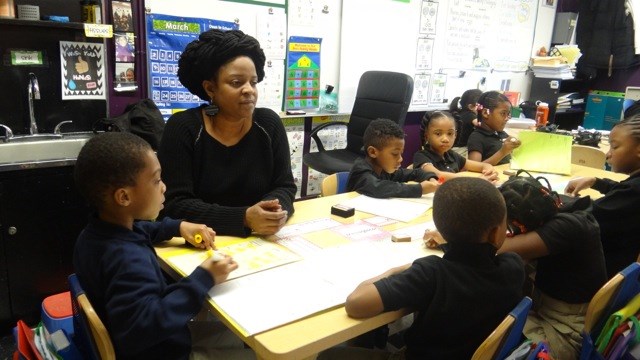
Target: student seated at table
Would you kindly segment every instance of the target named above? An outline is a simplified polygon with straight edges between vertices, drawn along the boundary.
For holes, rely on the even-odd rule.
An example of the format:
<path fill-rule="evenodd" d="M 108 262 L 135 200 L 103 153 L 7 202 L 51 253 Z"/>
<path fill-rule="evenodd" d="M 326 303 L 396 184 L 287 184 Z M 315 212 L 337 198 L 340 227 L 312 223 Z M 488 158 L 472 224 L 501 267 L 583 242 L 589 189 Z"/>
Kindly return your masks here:
<path fill-rule="evenodd" d="M 477 348 L 522 298 L 522 288 L 524 280 L 524 270 L 521 258 L 515 253 L 496 254 L 506 236 L 506 212 L 504 200 L 494 185 L 482 179 L 467 177 L 459 177 L 446 182 L 435 192 L 433 204 L 433 221 L 450 246 L 443 257 L 433 255 L 417 259 L 413 263 L 394 268 L 378 276 L 363 282 L 348 296 L 345 306 L 348 315 L 355 318 L 367 318 L 384 312 L 406 308 L 416 312 L 415 320 L 405 334 L 406 348 L 403 359 L 469 359 Z M 327 359 L 336 358 L 338 354 L 348 351 L 364 353 L 369 349 L 358 349 L 332 348 L 325 355 Z M 384 358 L 384 352 L 379 358 Z"/>
<path fill-rule="evenodd" d="M 457 122 L 456 131 L 456 138 L 452 149 L 461 155 L 466 157 L 468 153 L 467 146 L 468 138 L 475 128 L 475 127 L 479 125 L 476 111 L 478 98 L 482 95 L 482 91 L 478 89 L 468 89 L 459 97 L 455 97 L 451 102 L 449 110 Z"/>
<path fill-rule="evenodd" d="M 558 195 L 532 177 L 517 176 L 510 179 L 499 188 L 506 201 L 508 225 L 510 233 L 498 253 L 511 251 L 517 253 L 526 261 L 537 260 L 533 301 L 533 310 L 529 313 L 523 334 L 534 342 L 547 341 L 550 345 L 553 358 L 557 360 L 569 360 L 578 359 L 582 341 L 581 333 L 584 326 L 584 319 L 588 305 L 594 295 L 607 280 L 607 276 L 599 233 L 599 227 L 595 219 L 590 213 L 583 211 L 566 212 L 561 206 Z"/>
<path fill-rule="evenodd" d="M 478 100 L 477 109 L 477 118 L 480 124 L 470 135 L 467 143 L 468 153 L 468 159 L 488 163 L 494 166 L 509 163 L 513 149 L 519 147 L 521 143 L 517 138 L 508 135 L 504 130 L 507 123 L 511 116 L 511 104 L 508 98 L 504 95 L 496 91 L 489 91 L 482 94 Z"/>
<path fill-rule="evenodd" d="M 153 244 L 179 235 L 192 245 L 204 249 L 213 249 L 215 232 L 207 226 L 166 218 L 160 222 L 138 221 L 155 219 L 163 206 L 165 186 L 161 179 L 161 170 L 157 157 L 147 142 L 132 133 L 112 132 L 98 135 L 87 142 L 79 153 L 75 167 L 75 177 L 78 188 L 96 212 L 79 236 L 75 246 L 73 258 L 74 268 L 81 285 L 93 306 L 109 332 L 118 359 L 181 359 L 218 356 L 225 358 L 253 358 L 254 354 L 244 349 L 241 341 L 219 323 L 189 322 L 201 309 L 211 287 L 225 281 L 229 273 L 237 268 L 237 264 L 228 256 L 217 262 L 210 258 L 198 266 L 192 273 L 170 285 L 166 282 L 157 260 Z M 202 242 L 198 244 L 194 239 L 196 234 L 201 234 Z M 196 343 L 205 345 L 199 348 Z"/>
<path fill-rule="evenodd" d="M 640 252 L 640 191 L 640 114 L 618 122 L 612 129 L 609 138 L 610 148 L 607 154 L 607 161 L 614 172 L 630 175 L 626 180 L 619 182 L 607 178 L 585 177 L 573 179 L 568 183 L 565 192 L 578 197 L 580 190 L 592 188 L 605 195 L 593 201 L 592 212 L 600 226 L 600 233 L 608 276 L 611 277 L 636 260 Z"/>
<path fill-rule="evenodd" d="M 448 113 L 443 111 L 435 111 L 424 115 L 421 124 L 421 137 L 424 142 L 423 149 L 415 153 L 413 161 L 414 168 L 419 168 L 428 172 L 434 172 L 440 179 L 448 180 L 457 177 L 456 173 L 460 171 L 470 171 L 483 173 L 480 177 L 493 183 L 497 182 L 498 176 L 492 165 L 472 160 L 468 160 L 461 155 L 452 150 L 452 146 L 457 135 L 454 118 Z"/>
<path fill-rule="evenodd" d="M 398 124 L 388 119 L 376 119 L 371 122 L 365 131 L 363 138 L 364 148 L 366 152 L 366 157 L 362 159 L 357 159 L 350 172 L 347 183 L 347 190 L 377 198 L 404 197 L 420 197 L 424 194 L 434 192 L 438 186 L 437 176 L 432 172 L 426 172 L 421 169 L 403 169 L 401 165 L 405 142 L 404 140 L 405 134 Z M 410 181 L 419 182 L 416 184 L 405 184 Z"/>

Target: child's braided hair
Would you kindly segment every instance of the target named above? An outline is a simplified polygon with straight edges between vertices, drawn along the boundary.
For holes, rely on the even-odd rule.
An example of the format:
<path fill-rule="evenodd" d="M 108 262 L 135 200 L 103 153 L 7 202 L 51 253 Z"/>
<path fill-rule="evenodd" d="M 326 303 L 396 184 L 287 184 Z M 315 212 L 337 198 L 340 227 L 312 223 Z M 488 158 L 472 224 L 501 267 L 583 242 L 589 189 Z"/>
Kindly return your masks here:
<path fill-rule="evenodd" d="M 543 224 L 555 215 L 558 211 L 561 204 L 560 198 L 556 192 L 551 190 L 551 187 L 547 179 L 543 177 L 534 177 L 524 170 L 519 170 L 515 175 L 510 177 L 499 189 L 505 200 L 507 211 L 507 222 L 511 235 L 515 235 L 534 230 Z M 529 176 L 519 176 L 523 171 Z M 546 182 L 546 186 L 541 183 L 541 180 Z"/>

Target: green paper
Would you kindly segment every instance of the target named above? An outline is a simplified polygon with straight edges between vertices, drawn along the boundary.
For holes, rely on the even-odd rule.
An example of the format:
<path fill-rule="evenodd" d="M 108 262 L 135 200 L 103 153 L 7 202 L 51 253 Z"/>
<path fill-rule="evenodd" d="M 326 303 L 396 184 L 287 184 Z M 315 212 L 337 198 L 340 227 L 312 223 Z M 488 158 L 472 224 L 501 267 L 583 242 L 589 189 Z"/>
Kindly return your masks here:
<path fill-rule="evenodd" d="M 570 175 L 571 173 L 571 154 L 572 138 L 571 136 L 532 131 L 521 131 L 518 136 L 521 142 L 521 146 L 515 149 L 512 154 L 511 164 L 511 168 L 516 169 L 524 169 L 529 171 Z"/>

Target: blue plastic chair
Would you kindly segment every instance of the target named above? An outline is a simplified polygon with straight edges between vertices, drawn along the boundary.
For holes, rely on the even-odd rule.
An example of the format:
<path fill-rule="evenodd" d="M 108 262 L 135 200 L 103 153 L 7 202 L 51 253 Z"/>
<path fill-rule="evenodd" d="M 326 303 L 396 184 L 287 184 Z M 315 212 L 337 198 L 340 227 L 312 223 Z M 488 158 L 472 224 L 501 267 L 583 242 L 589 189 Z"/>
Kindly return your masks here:
<path fill-rule="evenodd" d="M 608 318 L 612 313 L 622 308 L 636 295 L 640 292 L 640 263 L 635 262 L 621 271 L 608 281 L 594 296 L 589 304 L 585 318 L 585 322 L 580 360 L 604 360 L 603 356 L 597 352 L 595 344 L 596 340 Z"/>
<path fill-rule="evenodd" d="M 346 192 L 347 180 L 348 180 L 349 172 L 339 172 L 330 175 L 324 178 L 322 182 L 321 191 L 321 196 L 328 196 L 332 195 L 339 194 Z"/>
<path fill-rule="evenodd" d="M 506 317 L 478 348 L 474 354 L 471 360 L 479 360 L 492 359 L 501 360 L 507 357 L 515 348 L 519 346 L 523 338 L 523 329 L 526 322 L 529 311 L 532 305 L 532 299 L 528 297 L 524 297 L 521 301 Z"/>
<path fill-rule="evenodd" d="M 90 303 L 75 274 L 71 274 L 68 279 L 71 293 L 73 314 L 74 330 L 74 343 L 86 359 L 93 359 L 97 360 L 104 359 L 115 359 L 115 352 L 107 330 Z"/>

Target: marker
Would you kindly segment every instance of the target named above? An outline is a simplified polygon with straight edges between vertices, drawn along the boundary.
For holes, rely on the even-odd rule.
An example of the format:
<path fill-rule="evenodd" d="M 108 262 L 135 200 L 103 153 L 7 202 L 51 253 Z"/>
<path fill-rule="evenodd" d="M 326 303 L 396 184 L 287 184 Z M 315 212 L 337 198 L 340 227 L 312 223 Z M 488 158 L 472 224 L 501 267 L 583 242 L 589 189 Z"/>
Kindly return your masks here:
<path fill-rule="evenodd" d="M 445 182 L 445 178 L 441 176 L 439 177 L 438 178 L 438 182 L 439 184 L 443 184 Z"/>
<path fill-rule="evenodd" d="M 195 234 L 194 237 L 194 241 L 197 243 L 201 243 L 202 241 L 202 235 L 200 234 Z"/>
<path fill-rule="evenodd" d="M 220 261 L 224 259 L 224 256 L 220 253 L 212 249 L 208 250 L 207 249 L 207 253 L 208 257 L 212 258 L 213 261 L 216 262 Z"/>

